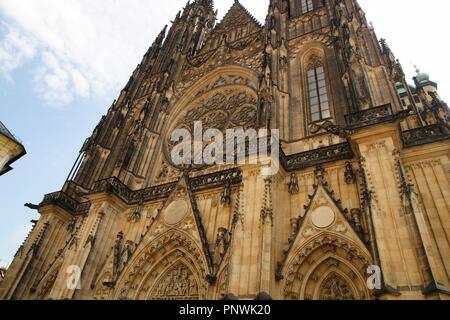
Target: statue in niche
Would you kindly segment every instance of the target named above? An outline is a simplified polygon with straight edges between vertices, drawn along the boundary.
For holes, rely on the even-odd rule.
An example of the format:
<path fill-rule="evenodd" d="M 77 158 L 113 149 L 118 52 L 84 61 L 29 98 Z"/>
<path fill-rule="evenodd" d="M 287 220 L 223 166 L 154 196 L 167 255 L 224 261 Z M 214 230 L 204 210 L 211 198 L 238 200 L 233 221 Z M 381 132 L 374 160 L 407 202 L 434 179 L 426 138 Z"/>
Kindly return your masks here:
<path fill-rule="evenodd" d="M 218 231 L 216 242 L 215 254 L 214 261 L 215 265 L 218 266 L 222 260 L 225 254 L 228 247 L 228 241 L 229 243 L 228 234 L 228 230 L 224 228 L 219 228 Z"/>
<path fill-rule="evenodd" d="M 314 173 L 316 178 L 317 184 L 322 185 L 326 185 L 325 176 L 326 171 L 319 165 L 317 165 L 315 170 Z"/>
<path fill-rule="evenodd" d="M 289 239 L 289 244 L 293 244 L 292 243 L 295 239 L 299 228 L 299 224 L 300 220 L 299 218 L 293 218 L 290 220 L 291 228 L 291 235 Z"/>
<path fill-rule="evenodd" d="M 292 174 L 290 180 L 290 181 L 288 184 L 288 189 L 290 194 L 292 195 L 297 194 L 300 192 L 299 187 L 299 183 L 298 178 L 296 174 Z"/>
<path fill-rule="evenodd" d="M 357 208 L 351 210 L 351 219 L 355 226 L 355 231 L 361 236 L 363 235 L 363 231 L 361 223 L 361 209 Z"/>
<path fill-rule="evenodd" d="M 136 141 L 139 140 L 142 135 L 142 134 L 144 127 L 144 123 L 145 115 L 146 113 L 144 108 L 140 113 L 139 118 L 135 120 L 134 121 L 131 127 L 131 129 L 129 133 L 129 135 L 131 138 L 131 139 Z"/>
<path fill-rule="evenodd" d="M 281 54 L 279 61 L 280 65 L 280 69 L 282 70 L 286 70 L 287 69 L 288 61 L 287 57 L 283 54 L 282 56 Z"/>
<path fill-rule="evenodd" d="M 142 207 L 140 206 L 134 210 L 128 219 L 128 221 L 137 222 L 141 219 L 142 215 Z"/>
<path fill-rule="evenodd" d="M 351 69 L 353 81 L 354 81 L 354 85 L 358 100 L 361 105 L 360 107 L 364 110 L 371 107 L 370 95 L 369 86 L 366 79 L 363 67 L 362 57 L 360 55 L 358 47 L 356 47 L 356 53 L 349 56 L 349 64 Z"/>
<path fill-rule="evenodd" d="M 232 195 L 231 185 L 228 181 L 225 187 L 224 191 L 221 197 L 221 204 L 225 206 L 230 206 L 232 202 L 231 193 Z"/>
<path fill-rule="evenodd" d="M 70 231 L 68 232 L 73 233 L 75 229 L 77 222 L 77 220 L 74 216 L 74 219 L 73 217 L 69 223 L 68 223 L 67 227 L 67 231 Z"/>
<path fill-rule="evenodd" d="M 116 238 L 114 249 L 113 266 L 113 277 L 112 282 L 115 283 L 116 279 L 117 279 L 121 269 L 122 265 L 122 250 L 123 232 L 119 232 Z"/>
<path fill-rule="evenodd" d="M 161 103 L 161 107 L 160 112 L 167 113 L 167 112 L 169 108 L 170 102 L 168 98 L 166 97 L 164 97 Z"/>
<path fill-rule="evenodd" d="M 271 111 L 270 108 L 270 91 L 268 87 L 266 87 L 261 90 L 260 95 L 258 111 L 258 125 L 262 127 L 266 125 Z"/>
<path fill-rule="evenodd" d="M 350 185 L 350 184 L 354 184 L 356 181 L 356 176 L 351 163 L 350 162 L 346 162 L 345 166 L 345 170 L 344 175 L 346 183 Z"/>
<path fill-rule="evenodd" d="M 127 265 L 129 261 L 130 261 L 134 250 L 134 246 L 135 246 L 134 242 L 130 240 L 127 240 L 122 255 L 122 264 L 123 266 Z"/>
<path fill-rule="evenodd" d="M 129 262 L 135 249 L 135 245 L 133 241 L 127 240 L 123 246 L 123 240 L 124 236 L 123 232 L 119 232 L 117 235 L 114 247 L 113 265 L 112 276 L 111 281 L 107 281 L 102 284 L 108 287 L 114 287 L 115 284 L 120 274 L 124 268 Z"/>
<path fill-rule="evenodd" d="M 158 175 L 158 179 L 160 179 L 167 178 L 169 174 L 169 168 L 165 162 L 163 162 L 161 171 L 160 172 Z"/>

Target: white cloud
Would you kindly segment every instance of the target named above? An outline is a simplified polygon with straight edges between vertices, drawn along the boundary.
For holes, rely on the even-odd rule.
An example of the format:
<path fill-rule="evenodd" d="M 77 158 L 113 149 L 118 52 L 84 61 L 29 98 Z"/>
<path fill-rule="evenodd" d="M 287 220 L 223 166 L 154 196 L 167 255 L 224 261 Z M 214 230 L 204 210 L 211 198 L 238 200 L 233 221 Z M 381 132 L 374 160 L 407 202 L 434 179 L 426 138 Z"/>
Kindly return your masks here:
<path fill-rule="evenodd" d="M 1 69 L 6 77 L 26 61 L 34 57 L 37 49 L 40 66 L 35 73 L 36 91 L 49 105 L 62 105 L 72 102 L 76 96 L 87 98 L 93 95 L 100 96 L 117 94 L 119 89 L 125 84 L 133 70 L 164 25 L 169 24 L 179 10 L 186 4 L 186 0 L 175 0 L 165 1 L 163 5 L 155 5 L 156 1 L 138 0 L 116 1 L 94 0 L 0 0 L 0 9 L 11 21 L 15 25 L 14 34 L 5 37 L 15 39 L 15 46 L 8 45 L 3 54 L 9 59 L 0 58 L 0 65 L 6 65 Z M 233 0 L 215 1 L 220 14 L 224 15 L 232 4 Z M 268 7 L 258 5 L 257 13 L 262 20 Z M 36 44 L 31 51 L 22 44 L 31 43 L 28 39 L 35 39 Z M 260 4 L 260 0 L 247 0 L 242 3 Z"/>
<path fill-rule="evenodd" d="M 114 94 L 125 83 L 133 69 L 164 24 L 174 17 L 178 9 L 184 5 L 184 1 L 175 1 L 164 9 L 158 8 L 158 13 L 154 8 L 155 2 L 138 0 L 122 1 L 86 0 L 13 0 L 0 0 L 0 10 L 14 26 L 1 41 L 0 62 L 1 70 L 4 76 L 9 76 L 11 72 L 36 55 L 39 59 L 35 76 L 36 92 L 51 105 L 63 105 L 71 102 L 77 96 L 88 98 L 92 95 L 101 96 Z M 23 45 L 29 39 L 35 39 L 36 45 L 32 56 L 29 49 Z"/>
<path fill-rule="evenodd" d="M 7 77 L 17 68 L 21 67 L 28 60 L 38 58 L 39 67 L 35 73 L 36 91 L 50 105 L 63 105 L 71 102 L 77 97 L 110 97 L 118 94 L 119 89 L 125 84 L 131 73 L 163 26 L 170 23 L 178 11 L 186 5 L 186 0 L 167 0 L 162 2 L 142 0 L 0 0 L 0 13 L 8 18 L 7 31 L 0 44 L 0 72 Z M 435 18 L 431 30 L 416 22 L 423 9 L 422 1 L 416 0 L 408 1 L 407 9 L 402 1 L 381 0 L 377 2 L 362 0 L 361 5 L 375 21 L 379 36 L 388 38 L 398 57 L 406 65 L 414 61 L 431 74 L 433 79 L 443 84 L 450 82 L 449 76 L 439 62 L 443 63 L 446 50 L 434 50 L 430 52 L 426 45 L 436 47 L 441 41 L 440 35 L 432 30 L 445 30 L 445 25 L 439 29 L 439 24 L 445 23 L 446 19 Z M 267 12 L 269 0 L 240 0 L 259 20 L 263 21 Z M 447 10 L 434 10 L 434 8 L 449 6 L 445 1 L 429 0 L 426 6 L 430 8 L 422 20 L 431 20 L 431 16 L 444 15 Z M 215 0 L 216 7 L 219 11 L 219 19 L 225 14 L 235 0 Z M 435 59 L 429 58 L 438 54 Z"/>
<path fill-rule="evenodd" d="M 89 82 L 85 76 L 78 70 L 73 68 L 70 72 L 71 79 L 74 85 L 74 89 L 76 93 L 82 97 L 88 97 L 90 94 L 90 89 Z"/>
<path fill-rule="evenodd" d="M 36 44 L 34 40 L 21 34 L 19 31 L 8 24 L 4 22 L 0 24 L 0 31 L 5 32 L 5 35 L 0 43 L 0 74 L 7 78 L 8 82 L 13 80 L 10 76 L 10 72 L 24 64 L 28 60 L 33 58 L 36 52 L 35 47 Z"/>
<path fill-rule="evenodd" d="M 72 67 L 63 64 L 51 51 L 43 51 L 41 57 L 43 64 L 36 70 L 36 74 L 34 79 L 36 84 L 36 90 L 45 100 L 49 105 L 57 106 L 67 104 L 73 101 L 74 93 L 71 89 L 71 78 L 68 69 Z"/>

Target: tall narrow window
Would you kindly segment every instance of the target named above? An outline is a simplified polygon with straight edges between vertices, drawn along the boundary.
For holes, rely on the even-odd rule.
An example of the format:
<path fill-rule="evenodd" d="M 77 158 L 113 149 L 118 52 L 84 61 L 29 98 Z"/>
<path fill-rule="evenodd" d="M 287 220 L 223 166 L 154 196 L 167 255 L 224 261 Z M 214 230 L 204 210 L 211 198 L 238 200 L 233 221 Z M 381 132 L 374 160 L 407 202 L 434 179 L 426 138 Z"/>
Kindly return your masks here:
<path fill-rule="evenodd" d="M 301 0 L 301 8 L 302 14 L 303 14 L 307 13 L 313 10 L 313 0 Z"/>
<path fill-rule="evenodd" d="M 325 76 L 324 68 L 317 56 L 311 58 L 312 63 L 308 67 L 307 75 L 309 98 L 309 102 L 311 118 L 313 122 L 322 120 L 330 118 L 331 116 L 328 97 Z"/>

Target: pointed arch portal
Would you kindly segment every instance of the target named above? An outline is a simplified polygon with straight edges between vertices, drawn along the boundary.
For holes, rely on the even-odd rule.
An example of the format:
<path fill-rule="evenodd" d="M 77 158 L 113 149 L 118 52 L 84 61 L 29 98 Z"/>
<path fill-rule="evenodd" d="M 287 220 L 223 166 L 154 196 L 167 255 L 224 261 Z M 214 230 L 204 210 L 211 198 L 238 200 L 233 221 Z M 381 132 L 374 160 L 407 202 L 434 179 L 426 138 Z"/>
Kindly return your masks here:
<path fill-rule="evenodd" d="M 206 276 L 207 264 L 201 249 L 194 239 L 183 231 L 172 229 L 167 232 L 145 244 L 121 275 L 112 293 L 113 299 L 128 300 L 199 300 L 206 299 L 208 284 L 206 280 Z"/>

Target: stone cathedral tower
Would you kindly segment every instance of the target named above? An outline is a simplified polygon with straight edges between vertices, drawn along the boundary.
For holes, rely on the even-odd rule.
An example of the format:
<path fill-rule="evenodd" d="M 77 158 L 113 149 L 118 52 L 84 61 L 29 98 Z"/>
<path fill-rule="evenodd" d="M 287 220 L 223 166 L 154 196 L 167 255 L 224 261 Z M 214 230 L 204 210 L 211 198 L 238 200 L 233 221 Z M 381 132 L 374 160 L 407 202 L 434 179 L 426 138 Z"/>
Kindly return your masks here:
<path fill-rule="evenodd" d="M 80 156 L 61 191 L 47 195 L 38 207 L 41 217 L 20 249 L 0 286 L 0 299 L 228 299 L 233 296 L 242 299 L 266 298 L 287 299 L 448 299 L 450 295 L 450 159 L 449 108 L 439 97 L 436 84 L 424 73 L 418 73 L 414 86 L 407 83 L 400 64 L 384 40 L 379 41 L 356 0 L 271 0 L 265 24 L 261 24 L 236 0 L 221 22 L 217 21 L 213 0 L 196 0 L 185 7 L 175 18 L 171 27 L 163 29 L 131 76 L 130 80 L 82 148 Z M 261 176 L 261 164 L 221 165 L 186 169 L 174 165 L 170 156 L 170 133 L 177 128 L 192 129 L 195 120 L 207 127 L 224 129 L 237 127 L 280 129 L 280 171 L 272 177 Z M 367 286 L 368 270 L 374 270 L 380 286 L 372 291 Z M 79 287 L 69 285 L 79 278 Z"/>

